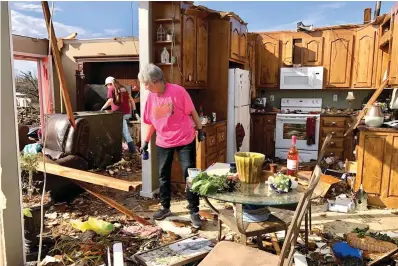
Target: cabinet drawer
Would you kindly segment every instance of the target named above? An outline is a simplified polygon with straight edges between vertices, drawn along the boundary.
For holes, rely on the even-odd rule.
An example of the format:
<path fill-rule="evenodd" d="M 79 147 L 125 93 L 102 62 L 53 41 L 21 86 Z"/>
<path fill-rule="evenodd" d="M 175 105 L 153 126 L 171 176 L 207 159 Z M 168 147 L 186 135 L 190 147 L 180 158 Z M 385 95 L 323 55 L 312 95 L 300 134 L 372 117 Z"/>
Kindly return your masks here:
<path fill-rule="evenodd" d="M 344 117 L 323 117 L 321 121 L 322 121 L 322 126 L 329 127 L 333 127 L 344 128 L 346 127 L 346 123 L 347 119 Z"/>
<path fill-rule="evenodd" d="M 343 128 L 324 127 L 323 127 L 322 130 L 322 137 L 326 137 L 329 133 L 331 134 L 333 138 L 332 139 L 336 137 L 344 137 L 345 129 Z"/>
<path fill-rule="evenodd" d="M 325 152 L 325 156 L 323 157 L 339 157 L 340 159 L 344 159 L 344 149 L 332 148 L 327 148 Z"/>
<path fill-rule="evenodd" d="M 216 162 L 221 163 L 225 163 L 226 161 L 226 149 L 222 149 L 224 150 L 219 151 L 217 155 L 217 159 Z"/>
<path fill-rule="evenodd" d="M 206 168 L 207 168 L 212 165 L 212 164 L 216 162 L 217 158 L 217 153 L 213 153 L 211 154 L 206 156 Z"/>
<path fill-rule="evenodd" d="M 217 142 L 220 143 L 225 142 L 226 140 L 226 126 L 221 126 L 223 127 L 218 127 L 217 130 Z"/>
<path fill-rule="evenodd" d="M 266 126 L 275 126 L 276 124 L 276 115 L 265 115 L 264 118 L 264 122 Z"/>
<path fill-rule="evenodd" d="M 344 145 L 345 139 L 339 138 L 332 138 L 332 140 L 330 142 L 329 147 L 332 148 L 343 148 L 344 150 Z M 326 138 L 322 138 L 321 144 L 322 143 L 323 143 L 325 139 Z"/>
<path fill-rule="evenodd" d="M 215 153 L 217 150 L 217 134 L 206 135 L 206 153 L 208 154 Z"/>

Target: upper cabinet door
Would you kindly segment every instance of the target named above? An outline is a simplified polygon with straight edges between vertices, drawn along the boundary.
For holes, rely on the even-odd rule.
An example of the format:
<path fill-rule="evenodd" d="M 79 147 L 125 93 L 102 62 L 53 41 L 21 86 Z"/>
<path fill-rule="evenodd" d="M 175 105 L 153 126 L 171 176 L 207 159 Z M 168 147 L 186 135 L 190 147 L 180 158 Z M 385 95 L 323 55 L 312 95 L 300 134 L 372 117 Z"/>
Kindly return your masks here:
<path fill-rule="evenodd" d="M 197 61 L 196 68 L 196 83 L 201 87 L 205 87 L 207 84 L 207 79 L 208 57 L 208 24 L 206 19 L 203 19 L 198 17 L 197 20 Z"/>
<path fill-rule="evenodd" d="M 240 28 L 241 24 L 235 19 L 231 19 L 231 25 L 230 46 L 230 58 L 241 61 L 240 60 L 240 50 L 239 46 L 240 42 Z"/>
<path fill-rule="evenodd" d="M 242 61 L 245 61 L 247 58 L 247 40 L 248 42 L 247 35 L 247 26 L 243 24 L 241 24 L 240 31 L 239 48 L 239 55 Z"/>
<path fill-rule="evenodd" d="M 263 88 L 276 88 L 279 83 L 279 73 L 280 65 L 279 50 L 280 48 L 279 39 L 272 37 L 266 36 L 262 36 L 262 41 L 260 37 L 258 48 L 258 53 L 257 57 L 258 59 L 258 64 L 256 69 L 257 77 L 257 83 L 258 87 Z"/>
<path fill-rule="evenodd" d="M 285 66 L 292 66 L 293 64 L 293 37 L 291 36 L 284 36 L 281 38 L 282 44 L 282 65 Z"/>
<path fill-rule="evenodd" d="M 325 55 L 326 87 L 346 88 L 350 87 L 351 79 L 352 58 L 353 52 L 353 47 L 354 33 L 350 31 L 346 30 L 329 30 L 327 34 L 327 39 L 325 47 Z"/>
<path fill-rule="evenodd" d="M 398 65 L 397 61 L 398 55 L 398 4 L 396 4 L 393 8 L 391 20 L 392 21 L 391 26 L 393 23 L 393 30 L 392 35 L 393 39 L 390 58 L 391 58 L 390 68 L 390 72 L 389 76 L 390 80 L 389 85 L 393 86 L 397 86 L 398 84 Z"/>
<path fill-rule="evenodd" d="M 303 38 L 302 43 L 302 47 L 303 65 L 306 66 L 322 66 L 323 52 L 323 46 L 324 44 L 323 37 L 306 37 L 308 38 Z"/>
<path fill-rule="evenodd" d="M 196 72 L 195 74 L 196 66 L 196 24 L 196 17 L 194 16 L 184 15 L 183 18 L 183 68 L 184 82 L 184 86 L 194 86 L 196 79 Z"/>
<path fill-rule="evenodd" d="M 353 65 L 353 86 L 357 88 L 372 88 L 372 80 L 374 68 L 375 52 L 375 41 L 377 28 L 372 25 L 370 25 L 357 31 L 356 34 L 355 51 Z"/>

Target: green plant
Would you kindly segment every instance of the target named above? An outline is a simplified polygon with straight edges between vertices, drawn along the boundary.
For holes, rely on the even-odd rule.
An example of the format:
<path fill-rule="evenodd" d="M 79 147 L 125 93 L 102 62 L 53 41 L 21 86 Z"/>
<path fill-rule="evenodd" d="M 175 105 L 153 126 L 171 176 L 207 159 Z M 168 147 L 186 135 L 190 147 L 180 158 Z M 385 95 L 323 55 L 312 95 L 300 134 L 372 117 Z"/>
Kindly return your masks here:
<path fill-rule="evenodd" d="M 33 173 L 37 171 L 36 170 L 38 165 L 38 155 L 36 154 L 24 154 L 20 156 L 21 167 L 22 169 L 28 172 L 29 176 L 28 183 L 28 189 L 27 189 L 29 199 L 32 195 L 34 190 L 33 181 Z"/>
<path fill-rule="evenodd" d="M 274 185 L 276 189 L 281 190 L 285 191 L 283 192 L 288 192 L 291 187 L 291 181 L 290 176 L 282 174 L 283 173 L 279 173 L 274 176 L 273 186 Z"/>
<path fill-rule="evenodd" d="M 173 35 L 173 30 L 171 29 L 167 29 L 166 34 L 169 35 Z"/>
<path fill-rule="evenodd" d="M 237 189 L 239 182 L 238 175 L 209 175 L 205 172 L 201 172 L 200 174 L 193 179 L 192 184 L 191 191 L 198 193 L 202 195 L 205 195 L 217 192 L 222 192 L 229 191 L 231 192 Z"/>

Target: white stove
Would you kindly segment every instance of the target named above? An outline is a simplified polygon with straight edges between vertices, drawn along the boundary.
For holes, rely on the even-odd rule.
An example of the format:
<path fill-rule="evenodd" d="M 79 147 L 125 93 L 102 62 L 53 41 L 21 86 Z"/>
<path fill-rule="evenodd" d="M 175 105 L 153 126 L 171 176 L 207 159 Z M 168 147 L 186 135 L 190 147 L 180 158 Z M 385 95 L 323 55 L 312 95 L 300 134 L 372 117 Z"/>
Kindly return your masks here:
<path fill-rule="evenodd" d="M 275 156 L 284 159 L 286 159 L 288 151 L 291 146 L 291 136 L 297 136 L 296 146 L 299 151 L 300 161 L 307 162 L 311 160 L 316 160 L 318 156 L 319 137 L 320 119 L 320 115 L 322 107 L 322 99 L 318 98 L 281 98 L 281 112 L 276 115 L 275 149 Z M 312 124 L 314 126 L 307 128 L 307 123 Z"/>

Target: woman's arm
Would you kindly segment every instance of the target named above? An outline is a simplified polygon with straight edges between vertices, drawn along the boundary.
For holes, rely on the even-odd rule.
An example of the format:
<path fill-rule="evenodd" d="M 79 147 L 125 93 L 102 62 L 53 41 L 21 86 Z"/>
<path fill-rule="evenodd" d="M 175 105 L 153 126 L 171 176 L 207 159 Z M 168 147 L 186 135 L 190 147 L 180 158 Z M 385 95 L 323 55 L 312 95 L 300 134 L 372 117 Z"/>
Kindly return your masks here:
<path fill-rule="evenodd" d="M 196 127 L 197 130 L 201 130 L 202 129 L 202 125 L 200 121 L 199 116 L 196 110 L 194 109 L 191 113 L 193 119 L 195 123 Z"/>
<path fill-rule="evenodd" d="M 134 99 L 130 96 L 132 95 L 129 95 L 129 99 L 131 107 L 131 110 L 135 111 L 136 109 L 136 105 Z"/>
<path fill-rule="evenodd" d="M 106 108 L 110 106 L 113 102 L 113 98 L 109 98 L 101 109 L 101 111 L 105 110 Z"/>
<path fill-rule="evenodd" d="M 147 135 L 145 139 L 145 142 L 149 143 L 152 136 L 155 131 L 155 129 L 153 125 L 147 125 Z"/>

